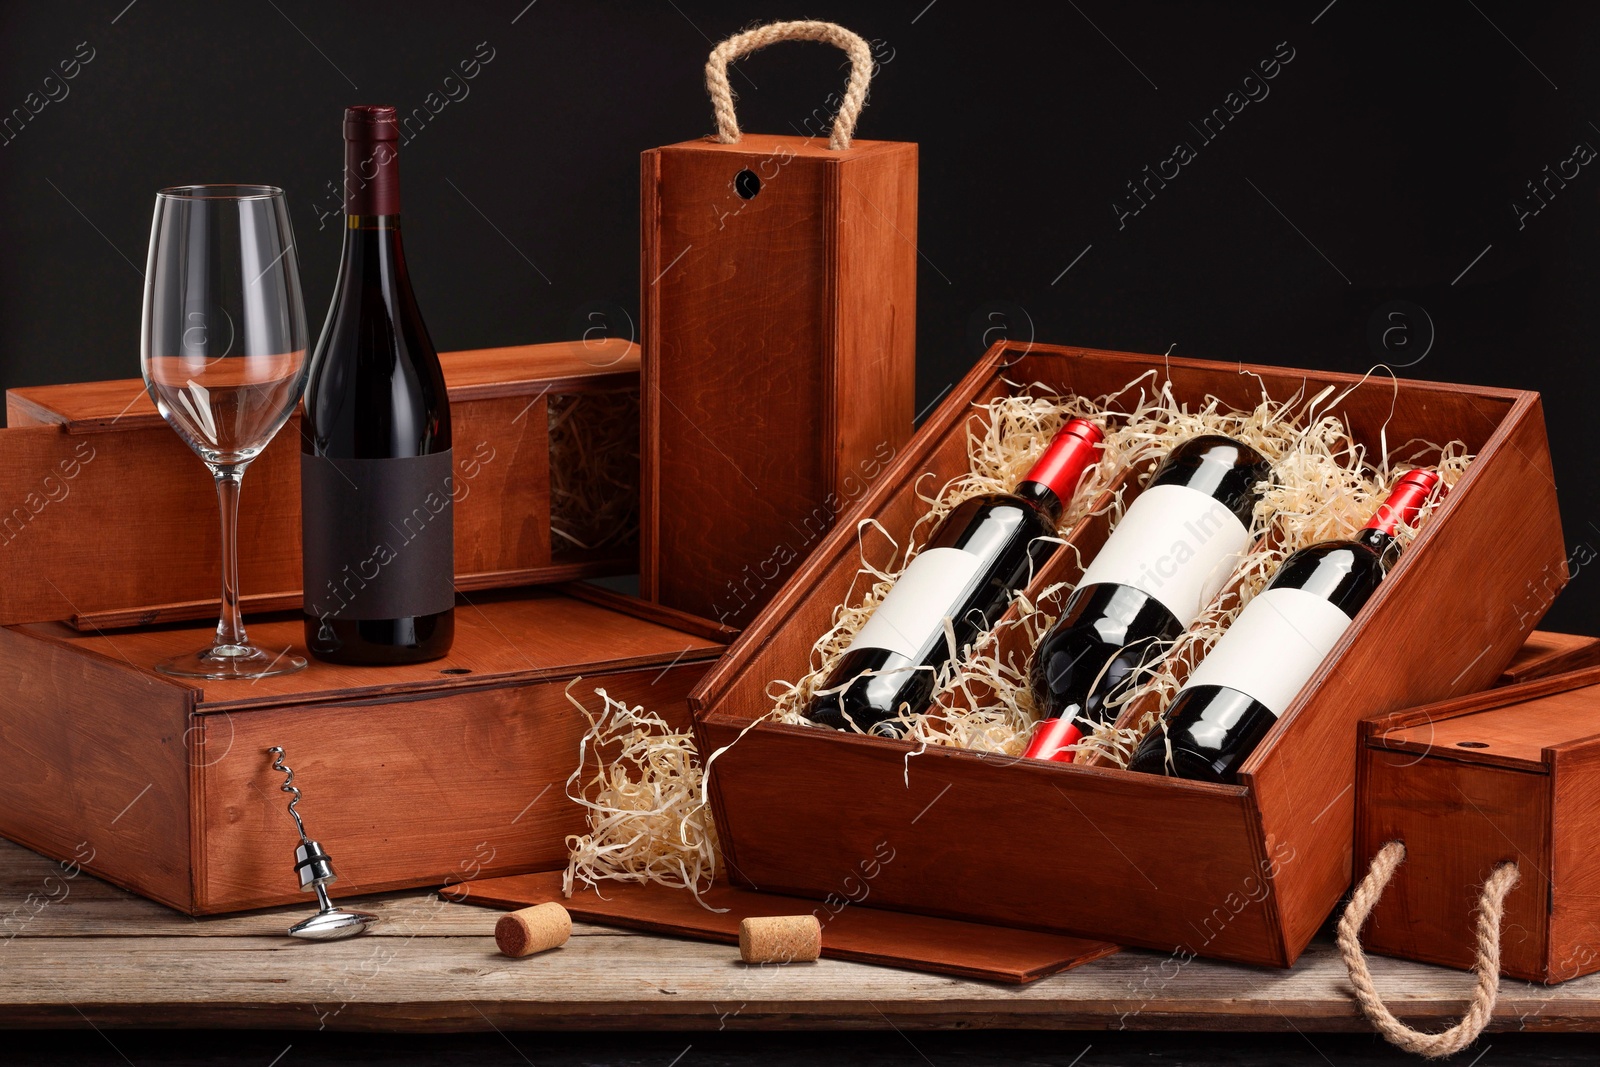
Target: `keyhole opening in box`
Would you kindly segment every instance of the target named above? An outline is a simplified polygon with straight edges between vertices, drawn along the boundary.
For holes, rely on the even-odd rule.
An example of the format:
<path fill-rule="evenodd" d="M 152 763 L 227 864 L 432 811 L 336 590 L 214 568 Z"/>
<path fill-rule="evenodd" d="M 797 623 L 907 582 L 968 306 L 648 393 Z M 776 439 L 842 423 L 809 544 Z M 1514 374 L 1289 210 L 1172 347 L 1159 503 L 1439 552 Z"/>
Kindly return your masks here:
<path fill-rule="evenodd" d="M 733 180 L 734 189 L 742 199 L 748 200 L 752 199 L 760 192 L 762 185 L 760 177 L 754 172 L 748 169 L 744 169 L 737 173 Z"/>
<path fill-rule="evenodd" d="M 455 667 L 456 668 L 447 668 L 439 670 L 441 674 L 450 675 L 464 675 L 472 673 L 471 669 Z"/>
<path fill-rule="evenodd" d="M 1476 749 L 1486 748 L 1490 747 L 1488 743 L 1469 741 L 1456 742 L 1457 747 Z"/>

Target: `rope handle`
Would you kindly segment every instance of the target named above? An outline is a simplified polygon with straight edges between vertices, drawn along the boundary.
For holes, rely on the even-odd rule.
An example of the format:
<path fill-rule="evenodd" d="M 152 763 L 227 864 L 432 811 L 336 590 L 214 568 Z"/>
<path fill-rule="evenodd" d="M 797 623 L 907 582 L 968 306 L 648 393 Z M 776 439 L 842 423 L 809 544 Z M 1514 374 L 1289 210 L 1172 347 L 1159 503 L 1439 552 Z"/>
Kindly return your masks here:
<path fill-rule="evenodd" d="M 1376 991 L 1358 935 L 1397 868 L 1403 863 L 1407 852 L 1402 841 L 1390 841 L 1374 856 L 1368 873 L 1356 889 L 1337 927 L 1337 942 L 1363 1012 L 1385 1039 L 1399 1048 L 1434 1060 L 1454 1054 L 1476 1041 L 1490 1020 L 1498 997 L 1502 921 L 1506 896 L 1520 879 L 1516 862 L 1506 862 L 1497 867 L 1486 881 L 1479 902 L 1474 966 L 1476 983 L 1468 1009 L 1459 1023 L 1437 1034 L 1410 1029 L 1392 1014 Z"/>
<path fill-rule="evenodd" d="M 834 23 L 808 20 L 776 22 L 734 35 L 714 47 L 706 66 L 706 87 L 711 99 L 718 130 L 717 141 L 726 144 L 739 143 L 741 136 L 734 109 L 734 99 L 727 73 L 728 64 L 740 57 L 780 41 L 811 41 L 835 45 L 847 53 L 851 62 L 851 71 L 843 98 L 831 129 L 829 146 L 833 151 L 850 148 L 855 125 L 865 101 L 873 67 L 871 48 L 861 36 Z"/>

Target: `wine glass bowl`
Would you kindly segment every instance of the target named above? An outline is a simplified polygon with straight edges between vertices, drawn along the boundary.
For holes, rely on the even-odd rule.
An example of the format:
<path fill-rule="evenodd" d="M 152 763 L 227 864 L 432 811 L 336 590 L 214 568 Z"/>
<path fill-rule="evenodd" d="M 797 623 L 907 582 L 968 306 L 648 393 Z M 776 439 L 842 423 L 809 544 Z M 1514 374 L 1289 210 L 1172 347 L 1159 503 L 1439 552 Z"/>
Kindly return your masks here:
<path fill-rule="evenodd" d="M 221 616 L 212 646 L 156 665 L 165 674 L 213 679 L 250 679 L 302 669 L 306 660 L 287 651 L 274 652 L 250 645 L 240 616 L 237 547 L 238 496 L 243 473 L 289 419 L 304 390 L 309 369 L 306 322 L 292 231 L 282 189 L 259 185 L 196 185 L 165 188 L 157 194 L 146 275 L 141 336 L 141 363 L 147 391 L 163 417 L 213 473 L 221 512 L 222 569 Z"/>

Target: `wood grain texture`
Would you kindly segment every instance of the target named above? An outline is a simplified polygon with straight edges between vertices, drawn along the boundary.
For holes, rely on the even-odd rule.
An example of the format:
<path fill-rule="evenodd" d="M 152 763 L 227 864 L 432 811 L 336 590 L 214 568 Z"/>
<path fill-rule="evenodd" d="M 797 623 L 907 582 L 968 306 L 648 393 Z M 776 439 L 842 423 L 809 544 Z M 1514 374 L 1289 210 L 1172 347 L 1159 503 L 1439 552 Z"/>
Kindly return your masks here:
<path fill-rule="evenodd" d="M 193 693 L 171 681 L 139 671 L 115 659 L 82 656 L 65 647 L 37 641 L 13 630 L 0 629 L 0 779 L 6 783 L 6 801 L 0 805 L 0 834 L 173 906 L 180 906 L 188 899 L 191 856 L 189 777 Z"/>
<path fill-rule="evenodd" d="M 914 398 L 916 150 L 914 145 L 864 141 L 835 153 L 805 138 L 750 135 L 734 146 L 695 141 L 646 152 L 642 164 L 641 304 L 645 319 L 642 369 L 643 513 L 642 587 L 647 597 L 737 626 L 748 619 L 910 436 Z M 733 177 L 745 169 L 760 176 L 761 189 L 747 201 L 734 190 Z"/>
<path fill-rule="evenodd" d="M 551 901 L 560 902 L 576 919 L 649 932 L 738 945 L 741 919 L 760 916 L 815 915 L 822 928 L 822 957 L 1022 985 L 1115 953 L 1118 946 L 1068 937 L 873 909 L 846 902 L 824 905 L 814 901 L 717 885 L 702 893 L 700 903 L 688 891 L 656 885 L 607 883 L 601 888 L 577 888 L 571 897 L 562 896 L 563 871 L 483 879 L 441 893 L 453 901 L 503 908 L 520 908 Z"/>
<path fill-rule="evenodd" d="M 1541 631 L 1533 631 L 1502 674 L 1499 684 L 1507 685 L 1574 670 L 1600 662 L 1600 637 Z"/>
<path fill-rule="evenodd" d="M 203 863 L 197 868 L 194 912 L 205 914 L 282 904 L 304 899 L 291 865 L 297 838 L 266 749 L 281 745 L 305 795 L 300 809 L 309 830 L 332 854 L 340 881 L 331 889 L 339 896 L 545 869 L 566 864 L 568 835 L 585 831 L 585 812 L 565 794 L 588 722 L 568 700 L 565 680 L 487 689 L 382 703 L 280 708 L 202 715 L 203 736 L 198 757 L 198 845 Z M 572 695 L 593 705 L 596 686 L 628 704 L 647 703 L 679 708 L 705 663 L 693 660 L 644 670 L 588 673 Z"/>
<path fill-rule="evenodd" d="M 71 618 L 96 628 L 215 616 L 220 575 L 220 551 L 215 496 L 203 465 L 155 413 L 135 380 L 32 388 L 12 397 L 13 428 L 0 432 L 0 572 L 8 584 L 0 624 Z M 574 343 L 444 354 L 455 423 L 456 573 L 465 590 L 630 570 L 634 555 L 609 551 L 551 556 L 547 397 L 564 392 L 628 389 L 637 350 L 620 342 L 601 342 L 593 349 Z M 265 611 L 298 606 L 300 579 L 298 416 L 249 467 L 241 502 L 241 581 L 247 607 Z"/>
<path fill-rule="evenodd" d="M 281 745 L 300 778 L 308 827 L 336 857 L 338 895 L 540 869 L 565 862 L 566 836 L 584 829 L 583 811 L 564 792 L 588 724 L 567 694 L 595 708 L 594 688 L 603 687 L 616 699 L 657 709 L 669 722 L 687 729 L 686 692 L 724 647 L 726 635 L 704 636 L 672 627 L 678 613 L 647 603 L 626 611 L 616 596 L 587 599 L 540 589 L 489 593 L 458 603 L 456 643 L 442 661 L 388 668 L 358 668 L 312 661 L 304 671 L 246 682 L 178 681 L 154 673 L 153 663 L 207 643 L 210 627 L 193 625 L 90 635 L 53 622 L 0 629 L 5 687 L 0 709 L 0 775 L 26 791 L 25 799 L 0 809 L 0 831 L 59 860 L 81 859 L 80 842 L 95 849 L 89 869 L 185 911 L 212 913 L 300 900 L 291 862 L 296 838 L 265 749 Z M 303 650 L 301 619 L 296 616 L 257 623 L 251 635 L 265 647 Z"/>
<path fill-rule="evenodd" d="M 235 916 L 193 919 L 81 875 L 39 908 L 47 879 L 62 875 L 56 863 L 0 841 L 0 900 L 5 907 L 0 957 L 0 1025 L 15 1027 L 261 1028 L 414 1031 L 553 1029 L 693 1030 L 835 1028 L 906 1031 L 957 1028 L 1367 1032 L 1332 944 L 1319 937 L 1288 974 L 1130 950 L 1021 987 L 827 959 L 805 967 L 746 969 L 730 963 L 728 947 L 577 923 L 566 947 L 530 960 L 505 959 L 493 950 L 493 912 L 443 900 L 427 889 L 361 900 L 385 920 L 360 939 L 314 946 L 292 943 L 282 931 L 311 911 L 308 904 Z M 1551 988 L 1506 979 L 1489 1030 L 1600 1030 L 1600 975 Z M 1435 1029 L 1459 1017 L 1471 981 L 1459 972 L 1377 956 L 1371 963 L 1379 992 L 1411 1024 Z"/>
<path fill-rule="evenodd" d="M 1118 391 L 1144 372 L 1148 390 L 1170 381 L 1176 396 L 1193 403 L 1211 395 L 1234 407 L 1254 407 L 1264 386 L 1275 399 L 1335 387 L 1336 405 L 1359 442 L 1459 439 L 1479 457 L 1318 673 L 1248 762 L 1236 794 L 1203 794 L 1194 784 L 1085 765 L 1025 766 L 938 748 L 915 755 L 903 744 L 763 724 L 748 732 L 711 772 L 712 792 L 725 845 L 748 883 L 818 897 L 883 835 L 892 835 L 914 878 L 886 874 L 879 903 L 982 920 L 1043 925 L 1064 932 L 1284 967 L 1294 961 L 1349 885 L 1358 720 L 1363 716 L 1484 688 L 1497 680 L 1547 602 L 1522 603 L 1527 588 L 1559 590 L 1567 576 L 1539 401 L 1532 393 L 1421 383 L 1035 345 L 1026 350 L 992 349 L 926 421 L 915 439 L 735 643 L 690 698 L 710 747 L 725 743 L 770 708 L 767 684 L 806 672 L 811 644 L 852 588 L 861 561 L 854 527 L 870 515 L 889 537 L 865 536 L 869 560 L 880 567 L 920 514 L 917 485 L 938 486 L 966 468 L 964 433 L 974 405 L 1010 391 L 1005 382 L 1040 382 L 1056 390 L 1093 396 Z M 962 785 L 978 817 L 959 803 L 937 833 L 911 822 L 920 779 Z M 805 791 L 804 813 L 786 818 L 768 790 L 801 767 L 828 787 Z M 1034 820 L 1032 834 L 1066 846 L 1042 851 L 1028 837 L 996 850 L 993 828 L 1019 810 L 1049 813 Z M 1044 862 L 1058 884 L 1074 885 L 1071 908 L 1051 912 L 1028 871 Z M 1090 549 L 1105 532 L 1092 521 L 1076 533 Z M 1069 576 L 1076 563 L 1054 561 L 1051 577 Z M 1470 586 L 1450 577 L 1486 572 Z"/>
<path fill-rule="evenodd" d="M 1600 817 L 1600 668 L 1590 668 L 1372 720 L 1363 724 L 1355 847 L 1363 863 L 1391 839 L 1405 842 L 1408 856 L 1386 891 L 1364 938 L 1370 950 L 1458 967 L 1472 965 L 1472 927 L 1480 886 L 1497 864 L 1510 860 L 1518 864 L 1521 881 L 1509 897 L 1501 973 L 1535 981 L 1559 982 L 1600 969 L 1600 860 L 1592 845 Z"/>

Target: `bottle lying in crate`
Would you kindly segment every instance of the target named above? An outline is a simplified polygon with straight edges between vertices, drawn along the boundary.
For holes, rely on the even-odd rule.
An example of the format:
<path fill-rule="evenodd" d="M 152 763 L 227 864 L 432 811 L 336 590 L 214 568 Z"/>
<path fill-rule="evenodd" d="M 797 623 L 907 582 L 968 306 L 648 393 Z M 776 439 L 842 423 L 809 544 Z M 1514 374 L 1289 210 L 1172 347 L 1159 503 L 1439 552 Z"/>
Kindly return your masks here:
<path fill-rule="evenodd" d="M 1232 783 L 1238 769 L 1326 657 L 1399 557 L 1398 528 L 1412 524 L 1443 482 L 1433 470 L 1414 470 L 1401 477 L 1371 520 L 1353 540 L 1316 543 L 1290 555 L 1263 589 L 1243 610 L 1190 677 L 1168 708 L 1164 730 L 1159 726 L 1146 737 L 1128 765 L 1132 771 L 1164 773 L 1187 779 Z"/>
<path fill-rule="evenodd" d="M 1086 570 L 1060 616 L 1042 638 L 1031 662 L 1029 682 L 1041 719 L 1025 753 L 1032 758 L 1070 763 L 1085 726 L 1116 716 L 1106 703 L 1186 630 L 1227 581 L 1240 554 L 1249 549 L 1251 516 L 1271 471 L 1268 461 L 1252 448 L 1222 435 L 1202 435 L 1181 443 L 1170 452 L 1148 486 L 1131 505 Z"/>
<path fill-rule="evenodd" d="M 924 710 L 932 698 L 937 676 L 952 654 L 992 626 L 1046 558 L 1056 551 L 1056 524 L 1101 452 L 1104 433 L 1092 420 L 1072 419 L 1060 430 L 1014 492 L 978 496 L 960 503 L 942 522 L 863 625 L 825 680 L 807 712 L 809 718 L 824 725 L 892 736 L 900 733 L 894 720 L 906 713 Z M 954 633 L 953 645 L 944 625 L 948 619 Z"/>

